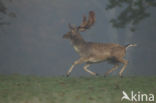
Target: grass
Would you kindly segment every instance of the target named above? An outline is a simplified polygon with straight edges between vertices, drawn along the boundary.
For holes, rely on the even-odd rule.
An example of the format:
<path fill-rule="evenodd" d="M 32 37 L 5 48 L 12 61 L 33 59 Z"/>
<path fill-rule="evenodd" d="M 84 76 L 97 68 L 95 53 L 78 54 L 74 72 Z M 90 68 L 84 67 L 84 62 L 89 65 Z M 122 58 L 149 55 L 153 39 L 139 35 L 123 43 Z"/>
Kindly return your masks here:
<path fill-rule="evenodd" d="M 12 75 L 8 76 L 2 75 L 0 75 L 0 103 L 121 103 L 121 99 L 122 95 L 122 90 L 127 91 L 125 92 L 130 93 L 132 90 L 136 92 L 136 94 L 139 90 L 141 93 L 147 93 L 147 94 L 151 93 L 155 95 L 156 97 L 156 77 L 126 77 L 122 78 L 116 77 L 105 77 L 107 78 L 101 77 L 68 77 L 70 78 L 62 77 L 44 77 L 30 76 Z M 132 103 L 125 100 L 122 103 Z M 140 102 L 143 103 L 148 103 L 146 102 Z"/>

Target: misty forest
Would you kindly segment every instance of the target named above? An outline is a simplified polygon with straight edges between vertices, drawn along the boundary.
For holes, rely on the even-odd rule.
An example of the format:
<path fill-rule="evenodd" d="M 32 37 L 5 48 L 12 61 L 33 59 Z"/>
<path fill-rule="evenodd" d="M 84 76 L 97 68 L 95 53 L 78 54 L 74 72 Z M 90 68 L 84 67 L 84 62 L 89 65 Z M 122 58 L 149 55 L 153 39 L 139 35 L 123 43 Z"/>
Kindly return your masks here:
<path fill-rule="evenodd" d="M 96 22 L 94 26 L 89 30 L 81 34 L 85 40 L 89 41 L 109 43 L 117 43 L 123 45 L 131 43 L 136 43 L 137 47 L 129 49 L 125 56 L 129 60 L 129 64 L 127 68 L 124 73 L 126 75 L 155 75 L 156 73 L 154 58 L 156 57 L 155 39 L 156 37 L 155 32 L 156 22 L 155 18 L 156 14 L 154 13 L 156 5 L 155 0 L 112 0 L 100 1 L 96 0 L 86 1 L 78 0 L 80 1 L 73 2 L 70 0 L 65 1 L 57 0 L 26 0 L 28 1 L 20 0 L 0 0 L 0 55 L 1 55 L 0 62 L 0 74 L 15 74 L 50 75 L 64 75 L 70 66 L 72 62 L 78 58 L 78 55 L 74 51 L 68 41 L 62 39 L 62 35 L 68 31 L 68 23 L 75 25 L 79 25 L 80 21 L 82 20 L 82 16 L 88 13 L 88 11 L 93 10 L 96 14 Z M 103 73 L 107 71 L 112 66 L 106 63 L 100 63 L 89 68 L 99 73 Z M 81 69 L 81 64 L 73 72 L 73 76 L 88 75 Z"/>
<path fill-rule="evenodd" d="M 156 0 L 74 0 L 0 0 L 0 103 L 121 103 L 121 101 L 125 103 L 138 102 L 136 97 L 133 102 L 132 99 L 122 99 L 125 95 L 130 96 L 130 93 L 134 93 L 138 96 L 143 95 L 148 97 L 142 99 L 141 103 L 147 103 L 150 99 L 148 94 L 153 95 L 152 101 L 156 101 L 153 96 L 156 96 L 156 65 L 155 61 L 156 55 L 156 18 Z M 62 39 L 64 34 L 75 34 L 68 28 L 69 22 L 72 26 L 70 27 L 77 27 L 78 29 L 71 28 L 75 31 L 89 29 L 84 32 L 79 32 L 84 40 L 99 43 L 113 43 L 122 45 L 135 44 L 137 46 L 127 49 L 124 59 L 128 60 L 128 64 L 123 74 L 123 78 L 121 78 L 117 75 L 121 68 L 121 66 L 106 77 L 103 75 L 113 67 L 113 66 L 106 62 L 97 63 L 87 68 L 95 73 L 88 73 L 83 70 L 84 64 L 76 65 L 74 68 L 69 78 L 65 76 L 74 61 L 78 59 L 79 55 L 73 50 L 78 48 L 72 46 L 69 40 Z M 90 10 L 88 22 L 84 16 L 87 16 Z M 115 54 L 118 50 L 114 50 Z M 95 75 L 96 72 L 99 76 Z"/>

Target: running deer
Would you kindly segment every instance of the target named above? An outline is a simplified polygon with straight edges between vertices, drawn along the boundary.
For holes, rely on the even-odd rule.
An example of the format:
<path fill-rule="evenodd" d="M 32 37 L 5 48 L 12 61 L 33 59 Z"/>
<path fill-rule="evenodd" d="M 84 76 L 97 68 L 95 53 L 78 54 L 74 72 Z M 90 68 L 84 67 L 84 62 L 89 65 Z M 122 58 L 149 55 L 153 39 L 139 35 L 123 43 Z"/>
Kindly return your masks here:
<path fill-rule="evenodd" d="M 87 16 L 83 16 L 83 20 L 79 27 L 73 26 L 69 24 L 68 26 L 69 26 L 70 31 L 63 35 L 63 38 L 68 39 L 70 40 L 73 46 L 73 47 L 78 54 L 79 54 L 80 58 L 74 62 L 67 72 L 67 76 L 69 76 L 72 70 L 75 66 L 75 65 L 79 64 L 86 63 L 84 67 L 84 70 L 92 75 L 97 75 L 97 73 L 90 71 L 88 68 L 91 64 L 105 61 L 109 61 L 110 63 L 114 65 L 114 66 L 112 69 L 105 73 L 105 77 L 107 75 L 118 68 L 119 67 L 119 63 L 123 63 L 123 67 L 121 69 L 119 73 L 119 76 L 122 76 L 122 74 L 126 67 L 127 67 L 128 61 L 123 58 L 125 56 L 127 48 L 132 46 L 136 46 L 136 44 L 130 44 L 123 46 L 118 44 L 112 43 L 100 43 L 88 42 L 83 39 L 80 34 L 80 32 L 83 32 L 90 28 L 95 22 L 96 21 L 95 17 L 95 13 L 92 11 L 89 12 L 88 21 L 86 17 Z"/>

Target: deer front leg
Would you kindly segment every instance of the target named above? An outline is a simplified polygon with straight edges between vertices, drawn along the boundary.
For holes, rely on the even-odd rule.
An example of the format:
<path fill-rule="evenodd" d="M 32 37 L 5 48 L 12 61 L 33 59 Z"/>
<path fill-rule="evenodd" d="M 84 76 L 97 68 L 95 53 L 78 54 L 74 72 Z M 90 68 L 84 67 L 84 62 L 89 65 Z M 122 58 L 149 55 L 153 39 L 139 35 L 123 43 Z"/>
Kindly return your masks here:
<path fill-rule="evenodd" d="M 120 62 L 124 64 L 122 68 L 119 73 L 119 76 L 122 77 L 122 74 L 126 67 L 127 67 L 128 61 L 124 59 L 121 59 Z"/>
<path fill-rule="evenodd" d="M 106 72 L 104 76 L 106 76 L 115 70 L 119 67 L 119 64 L 115 64 L 115 65 L 112 69 L 107 72 Z"/>
<path fill-rule="evenodd" d="M 87 64 L 84 66 L 84 70 L 92 75 L 95 75 L 93 76 L 98 75 L 96 73 L 91 71 L 88 69 L 87 69 L 90 65 L 91 64 Z"/>
<path fill-rule="evenodd" d="M 75 65 L 83 63 L 83 59 L 81 58 L 77 60 L 76 60 L 69 69 L 66 75 L 67 75 L 67 78 L 69 76 L 72 70 L 75 66 Z"/>

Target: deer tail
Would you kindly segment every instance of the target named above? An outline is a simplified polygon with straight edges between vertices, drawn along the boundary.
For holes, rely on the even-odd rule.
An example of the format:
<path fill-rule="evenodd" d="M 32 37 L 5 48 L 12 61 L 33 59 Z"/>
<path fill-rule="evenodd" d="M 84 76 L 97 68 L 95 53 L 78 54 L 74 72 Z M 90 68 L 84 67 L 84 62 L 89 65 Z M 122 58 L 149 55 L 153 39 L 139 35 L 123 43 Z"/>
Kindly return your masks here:
<path fill-rule="evenodd" d="M 129 47 L 133 47 L 134 46 L 135 48 L 136 44 L 136 43 L 132 44 L 129 44 L 125 45 L 125 47 L 126 51 Z"/>

